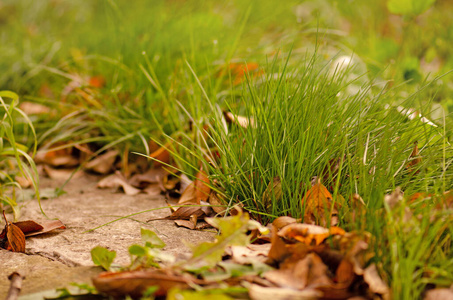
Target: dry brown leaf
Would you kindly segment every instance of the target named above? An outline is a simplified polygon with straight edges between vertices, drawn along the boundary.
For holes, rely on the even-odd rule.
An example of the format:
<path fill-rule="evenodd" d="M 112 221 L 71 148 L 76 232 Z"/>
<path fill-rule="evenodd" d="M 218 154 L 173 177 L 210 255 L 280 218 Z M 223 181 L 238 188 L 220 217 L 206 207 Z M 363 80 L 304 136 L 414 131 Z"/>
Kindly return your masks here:
<path fill-rule="evenodd" d="M 52 179 L 59 180 L 66 180 L 70 178 L 72 175 L 72 178 L 79 178 L 85 175 L 85 172 L 81 170 L 75 172 L 77 173 L 73 174 L 76 169 L 75 168 L 67 169 L 56 169 L 51 167 L 47 165 L 45 165 L 41 167 L 43 171 L 46 176 Z"/>
<path fill-rule="evenodd" d="M 388 299 L 390 291 L 389 287 L 388 286 L 381 278 L 378 272 L 375 264 L 373 263 L 365 269 L 363 275 L 364 281 L 368 284 L 370 291 L 381 295 L 386 299 Z"/>
<path fill-rule="evenodd" d="M 6 225 L 7 230 L 6 233 L 9 246 L 7 249 L 9 248 L 14 252 L 20 252 L 24 253 L 25 251 L 25 238 L 24 234 L 20 229 L 20 228 L 15 225 L 11 223 Z"/>
<path fill-rule="evenodd" d="M 174 190 L 179 189 L 181 181 L 181 178 L 176 176 L 172 174 L 167 174 L 162 177 L 162 181 L 158 183 L 162 185 L 162 191 L 170 191 Z"/>
<path fill-rule="evenodd" d="M 148 195 L 153 196 L 157 196 L 161 195 L 161 189 L 158 184 L 152 184 L 150 185 L 144 189 L 143 188 L 143 192 L 147 194 Z"/>
<path fill-rule="evenodd" d="M 17 176 L 15 177 L 15 181 L 23 188 L 28 188 L 32 186 L 33 184 L 33 183 L 32 179 L 28 176 L 27 175 L 25 176 Z"/>
<path fill-rule="evenodd" d="M 117 188 L 121 187 L 125 193 L 125 194 L 130 195 L 136 195 L 141 192 L 141 191 L 135 188 L 128 184 L 125 178 L 118 172 L 115 172 L 117 173 L 108 176 L 99 181 L 97 185 L 98 188 Z"/>
<path fill-rule="evenodd" d="M 133 271 L 116 273 L 110 272 L 101 273 L 98 277 L 93 278 L 93 283 L 97 290 L 100 292 L 116 298 L 123 298 L 128 295 L 135 299 L 140 298 L 147 289 L 152 286 L 158 286 L 159 288 L 154 295 L 157 297 L 165 296 L 170 289 L 175 288 L 179 288 L 184 289 L 193 284 L 205 284 L 205 282 L 187 274 L 180 276 L 166 273 L 164 270 L 147 270 L 145 271 Z"/>
<path fill-rule="evenodd" d="M 198 220 L 202 220 L 206 217 L 212 216 L 213 212 L 211 208 L 206 206 L 185 206 L 183 207 L 179 207 L 168 216 L 163 218 L 157 218 L 148 220 L 147 222 L 158 220 L 189 220 L 195 216 Z"/>
<path fill-rule="evenodd" d="M 427 291 L 423 300 L 449 300 L 453 299 L 453 284 L 452 287 L 448 288 L 440 288 L 432 289 Z"/>
<path fill-rule="evenodd" d="M 24 221 L 14 222 L 13 224 L 20 228 L 24 234 L 31 233 L 29 232 L 34 232 L 42 230 L 44 227 L 36 222 L 31 220 L 26 220 L 28 221 Z"/>
<path fill-rule="evenodd" d="M 333 226 L 329 229 L 320 226 L 309 224 L 293 223 L 288 225 L 283 228 L 278 232 L 278 236 L 282 237 L 285 240 L 292 242 L 299 242 L 303 243 L 307 245 L 318 245 L 320 244 L 331 235 L 344 235 L 345 231 L 338 227 Z"/>
<path fill-rule="evenodd" d="M 303 259 L 292 262 L 287 261 L 282 265 L 280 270 L 275 270 L 269 271 L 264 274 L 264 277 L 268 280 L 281 287 L 297 289 L 301 290 L 307 287 L 316 288 L 325 288 L 333 286 L 333 282 L 328 275 L 329 270 L 318 255 L 314 253 L 308 253 Z"/>
<path fill-rule="evenodd" d="M 211 189 L 210 186 L 210 181 L 207 175 L 203 170 L 204 169 L 200 168 L 200 171 L 197 173 L 196 178 L 194 181 L 194 187 L 195 191 L 196 201 L 198 203 L 201 201 L 207 201 L 210 194 Z"/>
<path fill-rule="evenodd" d="M 322 292 L 318 291 L 314 289 L 306 289 L 301 291 L 297 291 L 292 289 L 287 289 L 268 287 L 263 287 L 256 284 L 252 284 L 249 288 L 249 297 L 253 300 L 286 300 L 290 299 L 295 300 L 314 300 L 318 299 L 322 296 Z"/>
<path fill-rule="evenodd" d="M 337 285 L 348 287 L 352 284 L 356 277 L 356 275 L 354 272 L 354 267 L 352 263 L 348 260 L 347 259 L 343 259 L 336 270 L 335 274 Z"/>
<path fill-rule="evenodd" d="M 291 254 L 288 249 L 287 250 L 286 244 L 283 240 L 278 234 L 278 230 L 276 226 L 272 225 L 271 234 L 271 249 L 269 250 L 268 257 L 268 262 L 271 264 L 279 263 L 283 261 L 289 256 L 291 255 Z"/>
<path fill-rule="evenodd" d="M 294 218 L 287 216 L 282 216 L 275 219 L 272 224 L 273 225 L 279 230 L 288 225 L 293 223 L 297 223 L 299 221 Z"/>
<path fill-rule="evenodd" d="M 3 212 L 3 216 L 6 224 L 3 230 L 0 234 L 0 238 L 3 240 L 2 245 L 6 238 L 5 248 L 14 252 L 25 252 L 25 238 L 24 234 L 21 229 L 12 223 L 9 222 L 6 217 L 5 212 L 4 210 Z"/>
<path fill-rule="evenodd" d="M 270 244 L 254 245 L 253 244 L 246 247 L 242 246 L 230 246 L 231 251 L 231 255 L 233 262 L 241 264 L 250 264 L 255 261 L 265 262 L 271 246 Z"/>
<path fill-rule="evenodd" d="M 323 185 L 317 179 L 317 183 L 314 184 L 310 190 L 308 190 L 302 200 L 302 205 L 305 209 L 304 218 L 304 223 L 320 225 L 327 226 L 327 219 L 330 218 L 331 220 L 330 225 L 332 226 L 336 225 L 335 220 L 331 215 L 338 214 L 337 203 L 332 207 L 332 196 L 325 186 Z"/>
<path fill-rule="evenodd" d="M 117 159 L 119 152 L 116 150 L 111 150 L 99 156 L 88 162 L 85 166 L 85 169 L 93 171 L 100 174 L 106 174 L 112 171 L 116 159 Z"/>
<path fill-rule="evenodd" d="M 175 220 L 175 224 L 180 227 L 184 227 L 190 229 L 190 230 L 194 230 L 196 228 L 196 224 L 195 224 L 190 220 Z"/>
<path fill-rule="evenodd" d="M 131 177 L 129 181 L 130 184 L 135 187 L 139 188 L 143 188 L 150 184 L 154 184 L 159 183 L 162 179 L 167 173 L 165 169 L 163 168 L 152 168 L 142 174 L 136 174 Z"/>
<path fill-rule="evenodd" d="M 52 231 L 56 229 L 66 229 L 66 226 L 59 220 L 49 220 L 47 221 L 41 221 L 39 225 L 43 227 L 41 228 L 43 229 L 26 232 L 24 232 L 26 238 L 27 237 L 43 234 Z M 16 224 L 19 223 L 18 221 Z"/>
<path fill-rule="evenodd" d="M 238 125 L 242 127 L 247 129 L 250 125 L 251 128 L 255 128 L 256 126 L 255 122 L 253 118 L 248 118 L 243 116 L 235 115 L 230 112 L 224 112 L 224 114 L 225 118 L 228 123 L 233 123 Z"/>
<path fill-rule="evenodd" d="M 181 197 L 178 202 L 178 204 L 183 205 L 196 204 L 200 205 L 200 201 L 197 201 L 195 190 L 195 184 L 192 182 L 184 191 L 181 196 Z"/>
<path fill-rule="evenodd" d="M 19 105 L 19 107 L 25 114 L 30 115 L 37 115 L 50 113 L 50 108 L 44 105 L 38 103 L 26 102 L 21 102 Z"/>
<path fill-rule="evenodd" d="M 170 163 L 170 154 L 169 150 L 168 150 L 171 145 L 170 141 L 163 146 L 158 149 L 149 155 L 149 157 L 153 158 L 154 167 L 156 168 L 160 166 L 166 165 Z"/>
<path fill-rule="evenodd" d="M 215 213 L 222 216 L 225 214 L 226 210 L 225 205 L 221 200 L 219 197 L 219 196 L 215 191 L 211 191 L 211 193 L 208 201 Z"/>
<path fill-rule="evenodd" d="M 79 165 L 80 161 L 74 156 L 73 151 L 74 147 L 70 146 L 62 149 L 57 150 L 53 150 L 45 152 L 38 152 L 35 157 L 35 161 L 38 163 L 45 163 L 55 167 L 74 167 Z M 54 147 L 60 147 L 65 146 L 65 143 L 57 143 L 51 146 Z"/>

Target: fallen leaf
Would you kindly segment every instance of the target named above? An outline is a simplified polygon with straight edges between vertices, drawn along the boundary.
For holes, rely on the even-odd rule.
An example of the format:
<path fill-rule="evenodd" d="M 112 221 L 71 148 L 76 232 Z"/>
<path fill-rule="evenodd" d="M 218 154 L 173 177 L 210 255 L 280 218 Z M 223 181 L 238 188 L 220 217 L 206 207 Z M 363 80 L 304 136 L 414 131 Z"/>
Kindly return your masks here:
<path fill-rule="evenodd" d="M 211 191 L 210 197 L 209 197 L 208 201 L 215 213 L 221 216 L 222 216 L 225 214 L 226 210 L 225 204 L 220 200 L 218 193 L 214 192 L 216 191 Z"/>
<path fill-rule="evenodd" d="M 15 252 L 20 252 L 24 253 L 25 251 L 25 238 L 24 234 L 21 229 L 12 223 L 9 222 L 6 217 L 5 212 L 4 210 L 3 212 L 3 216 L 6 223 L 4 230 L 2 232 L 1 236 L 6 236 L 6 249 Z"/>
<path fill-rule="evenodd" d="M 99 181 L 97 185 L 98 188 L 117 188 L 121 187 L 125 193 L 125 194 L 130 195 L 136 195 L 140 193 L 141 191 L 133 187 L 129 184 L 127 182 L 125 178 L 119 172 L 115 172 L 117 173 L 108 176 Z"/>
<path fill-rule="evenodd" d="M 194 217 L 195 215 L 198 220 L 203 219 L 206 217 L 210 216 L 213 212 L 211 208 L 207 206 L 197 206 L 193 205 L 195 206 L 186 206 L 177 208 L 172 214 L 166 217 L 160 218 L 151 219 L 146 222 L 148 222 L 158 220 L 189 220 Z"/>
<path fill-rule="evenodd" d="M 19 104 L 19 108 L 27 115 L 37 115 L 46 114 L 50 112 L 51 111 L 50 108 L 44 105 L 38 103 L 34 103 L 25 101 L 26 102 L 22 102 Z"/>
<path fill-rule="evenodd" d="M 326 288 L 332 286 L 333 284 L 332 280 L 328 277 L 328 268 L 317 254 L 313 253 L 308 253 L 303 259 L 293 262 L 287 262 L 278 270 L 267 271 L 264 275 L 264 277 L 278 286 L 286 288 L 290 288 L 302 290 L 307 287 L 315 288 L 322 287 Z"/>
<path fill-rule="evenodd" d="M 154 184 L 150 185 L 144 189 L 143 188 L 143 192 L 147 194 L 148 195 L 152 196 L 156 196 L 161 195 L 161 189 L 158 184 Z"/>
<path fill-rule="evenodd" d="M 25 233 L 25 237 L 28 237 L 43 234 L 52 231 L 56 229 L 66 229 L 66 226 L 59 220 L 50 220 L 46 221 L 41 221 L 39 225 L 43 227 L 42 229 L 34 231 L 24 232 Z"/>
<path fill-rule="evenodd" d="M 197 199 L 195 191 L 195 185 L 193 181 L 184 191 L 181 196 L 181 197 L 178 202 L 178 204 L 183 205 L 196 204 L 200 205 L 200 201 L 197 201 Z"/>
<path fill-rule="evenodd" d="M 86 162 L 85 169 L 93 171 L 100 174 L 106 174 L 113 170 L 114 163 L 118 156 L 119 152 L 116 150 L 111 150 L 99 156 L 98 156 L 92 160 L 87 163 Z"/>
<path fill-rule="evenodd" d="M 207 201 L 208 198 L 210 194 L 211 189 L 209 185 L 210 181 L 207 175 L 203 170 L 201 167 L 199 172 L 198 172 L 194 181 L 194 187 L 195 191 L 196 201 L 198 203 L 201 201 Z"/>
<path fill-rule="evenodd" d="M 43 229 L 44 227 L 36 222 L 31 220 L 26 220 L 28 221 L 24 221 L 14 222 L 15 225 L 20 228 L 23 233 L 26 234 L 31 232 L 35 232 Z"/>
<path fill-rule="evenodd" d="M 41 151 L 36 154 L 35 159 L 36 163 L 43 163 L 48 164 L 55 167 L 73 167 L 79 165 L 80 161 L 74 155 L 73 150 L 74 152 L 74 147 L 70 146 L 65 146 L 68 144 L 62 143 L 56 143 L 49 148 L 65 147 L 57 150 L 52 150 L 44 152 Z"/>
<path fill-rule="evenodd" d="M 241 246 L 230 246 L 231 252 L 232 261 L 239 264 L 251 264 L 255 261 L 259 261 L 264 263 L 267 258 L 267 253 L 268 255 L 271 245 L 269 244 L 263 244 L 261 245 L 248 245 L 247 247 Z"/>
<path fill-rule="evenodd" d="M 275 219 L 272 224 L 273 225 L 275 226 L 277 230 L 279 230 L 288 225 L 293 223 L 297 223 L 299 221 L 294 218 L 287 216 L 282 216 Z"/>
<path fill-rule="evenodd" d="M 175 224 L 180 227 L 184 227 L 190 229 L 190 230 L 194 230 L 196 226 L 191 220 L 175 220 Z"/>
<path fill-rule="evenodd" d="M 233 123 L 238 125 L 246 129 L 250 126 L 251 128 L 255 128 L 256 126 L 254 119 L 250 117 L 250 118 L 245 117 L 243 116 L 235 115 L 230 112 L 224 112 L 224 114 L 225 118 L 228 123 Z"/>
<path fill-rule="evenodd" d="M 14 252 L 20 252 L 24 253 L 25 251 L 25 237 L 23 233 L 20 229 L 20 228 L 15 225 L 11 223 L 8 225 L 9 224 L 6 225 L 7 231 L 7 238 L 10 249 Z"/>
<path fill-rule="evenodd" d="M 309 224 L 293 223 L 288 225 L 283 228 L 278 232 L 278 236 L 282 237 L 285 240 L 292 242 L 301 242 L 307 245 L 318 245 L 320 244 L 331 235 L 344 235 L 345 231 L 338 227 L 333 226 L 329 229 L 320 226 Z"/>
<path fill-rule="evenodd" d="M 158 183 L 163 180 L 162 179 L 167 173 L 165 169 L 163 168 L 152 168 L 142 174 L 136 174 L 134 175 L 130 178 L 129 183 L 133 186 L 139 188 L 143 188 L 150 184 L 154 184 Z"/>
<path fill-rule="evenodd" d="M 197 279 L 187 274 L 180 276 L 172 274 L 167 274 L 165 270 L 155 269 L 157 270 L 135 271 L 123 272 L 119 273 L 107 272 L 102 273 L 93 279 L 93 283 L 97 290 L 110 296 L 118 298 L 123 298 L 128 295 L 135 299 L 140 298 L 147 289 L 152 286 L 157 286 L 159 287 L 154 296 L 158 297 L 165 296 L 170 289 L 175 288 L 188 288 L 189 285 L 196 284 L 201 285 L 206 283 L 203 280 Z"/>
<path fill-rule="evenodd" d="M 252 300 L 286 300 L 290 299 L 299 300 L 314 300 L 318 299 L 323 296 L 322 292 L 318 291 L 314 289 L 305 289 L 301 291 L 290 289 L 281 288 L 265 287 L 256 284 L 252 284 L 249 288 L 249 295 Z"/>
<path fill-rule="evenodd" d="M 320 225 L 327 226 L 327 219 L 331 219 L 330 225 L 332 226 L 336 225 L 334 218 L 331 216 L 338 213 L 337 206 L 338 206 L 336 202 L 332 209 L 332 196 L 325 186 L 319 182 L 319 178 L 316 182 L 312 187 L 305 195 L 302 200 L 302 205 L 305 209 L 304 216 L 304 223 Z"/>
<path fill-rule="evenodd" d="M 153 159 L 154 163 L 154 167 L 156 168 L 163 165 L 168 165 L 170 162 L 170 153 L 168 149 L 171 146 L 170 141 L 163 146 L 158 149 L 149 155 L 149 157 Z"/>
<path fill-rule="evenodd" d="M 42 168 L 43 171 L 46 176 L 52 179 L 59 180 L 66 180 L 70 178 L 79 178 L 85 175 L 85 172 L 82 170 L 75 171 L 77 170 L 76 168 L 68 169 L 56 169 L 51 167 L 45 164 Z"/>
<path fill-rule="evenodd" d="M 271 234 L 271 247 L 268 254 L 268 263 L 272 265 L 277 264 L 281 262 L 289 256 L 291 255 L 291 254 L 286 246 L 286 244 L 282 238 L 278 235 L 278 231 L 279 231 L 275 225 L 272 225 Z"/>
<path fill-rule="evenodd" d="M 423 300 L 449 300 L 453 299 L 453 286 L 450 288 L 440 288 L 432 289 L 427 291 Z"/>
<path fill-rule="evenodd" d="M 375 264 L 373 263 L 364 270 L 363 277 L 365 282 L 369 285 L 370 291 L 382 295 L 386 298 L 390 297 L 389 296 L 390 290 L 387 284 L 383 281 L 379 275 Z"/>

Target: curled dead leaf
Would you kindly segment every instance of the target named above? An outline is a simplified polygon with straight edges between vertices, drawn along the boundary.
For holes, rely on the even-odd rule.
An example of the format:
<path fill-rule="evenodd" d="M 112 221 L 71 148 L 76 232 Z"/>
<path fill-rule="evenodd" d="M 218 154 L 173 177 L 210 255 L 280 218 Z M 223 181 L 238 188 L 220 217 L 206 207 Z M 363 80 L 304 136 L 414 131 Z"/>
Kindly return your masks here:
<path fill-rule="evenodd" d="M 170 151 L 168 150 L 171 145 L 170 141 L 163 146 L 158 149 L 149 155 L 149 157 L 153 159 L 154 163 L 154 167 L 156 168 L 160 166 L 164 166 L 170 163 Z"/>
<path fill-rule="evenodd" d="M 226 210 L 224 202 L 221 199 L 219 195 L 219 194 L 212 190 L 209 198 L 208 201 L 215 213 L 222 216 L 223 215 L 225 214 Z"/>
<path fill-rule="evenodd" d="M 158 297 L 165 296 L 170 289 L 175 288 L 187 288 L 192 284 L 204 284 L 205 282 L 187 274 L 180 276 L 165 272 L 165 270 L 147 270 L 145 271 L 135 271 L 115 273 L 111 272 L 102 273 L 97 277 L 93 278 L 93 283 L 98 291 L 113 297 L 122 298 L 128 295 L 135 299 L 140 298 L 147 289 L 152 286 L 157 286 L 159 287 L 154 296 Z"/>
<path fill-rule="evenodd" d="M 312 289 L 297 290 L 286 288 L 263 287 L 256 284 L 252 284 L 249 288 L 249 297 L 253 300 L 285 300 L 289 299 L 300 300 L 314 300 L 318 299 L 323 296 L 322 292 Z"/>
<path fill-rule="evenodd" d="M 224 112 L 224 116 L 227 122 L 236 124 L 246 129 L 249 127 L 253 128 L 257 127 L 256 126 L 254 119 L 250 117 L 249 118 L 242 116 L 232 114 L 234 113 L 228 112 Z"/>
<path fill-rule="evenodd" d="M 275 219 L 272 224 L 273 225 L 279 230 L 288 225 L 293 223 L 297 223 L 299 221 L 294 218 L 287 216 L 282 216 Z"/>
<path fill-rule="evenodd" d="M 194 181 L 195 197 L 198 204 L 201 201 L 207 201 L 210 194 L 211 189 L 210 186 L 210 181 L 207 175 L 203 170 L 202 167 L 198 173 L 197 172 L 196 178 Z"/>
<path fill-rule="evenodd" d="M 320 244 L 331 235 L 344 235 L 345 231 L 338 227 L 333 226 L 329 229 L 320 226 L 308 224 L 297 223 L 293 223 L 286 226 L 279 231 L 277 235 L 290 242 L 301 242 L 307 245 L 318 245 Z"/>
<path fill-rule="evenodd" d="M 113 170 L 114 163 L 120 153 L 116 150 L 111 150 L 99 156 L 98 156 L 89 162 L 85 165 L 85 169 L 93 171 L 100 174 L 106 174 Z"/>
<path fill-rule="evenodd" d="M 364 270 L 363 276 L 364 280 L 369 286 L 370 290 L 374 293 L 382 295 L 384 299 L 388 299 L 389 297 L 390 290 L 387 284 L 383 281 L 378 272 L 375 264 L 373 263 Z"/>
<path fill-rule="evenodd" d="M 98 188 L 117 188 L 121 187 L 125 193 L 125 194 L 130 195 L 136 195 L 140 193 L 141 191 L 133 187 L 129 184 L 127 182 L 125 178 L 119 172 L 115 172 L 117 173 L 108 176 L 99 181 L 97 185 Z"/>
<path fill-rule="evenodd" d="M 338 203 L 336 203 L 332 206 L 333 201 L 332 196 L 325 186 L 317 179 L 317 181 L 312 187 L 305 195 L 302 200 L 302 206 L 305 209 L 304 214 L 304 223 L 320 225 L 326 226 L 328 218 L 330 221 L 330 225 L 333 226 L 337 224 L 337 218 L 331 218 L 338 213 Z"/>

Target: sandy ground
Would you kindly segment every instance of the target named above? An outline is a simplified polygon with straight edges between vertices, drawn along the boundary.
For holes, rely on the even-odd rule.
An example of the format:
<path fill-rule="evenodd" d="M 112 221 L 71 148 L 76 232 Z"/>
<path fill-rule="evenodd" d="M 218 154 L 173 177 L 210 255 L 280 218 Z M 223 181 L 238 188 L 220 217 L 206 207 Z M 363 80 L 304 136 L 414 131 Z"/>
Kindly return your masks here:
<path fill-rule="evenodd" d="M 118 252 L 114 262 L 126 266 L 130 261 L 127 250 L 130 245 L 136 243 L 141 243 L 140 234 L 140 226 L 155 231 L 167 245 L 164 250 L 181 257 L 190 254 L 187 244 L 194 244 L 213 238 L 214 232 L 193 231 L 183 228 L 178 228 L 171 220 L 162 220 L 145 223 L 149 218 L 165 217 L 170 213 L 168 208 L 160 209 L 136 215 L 130 218 L 124 219 L 90 232 L 86 231 L 123 216 L 155 208 L 167 207 L 163 197 L 153 198 L 144 194 L 130 196 L 111 190 L 102 190 L 95 188 L 98 178 L 89 176 L 72 180 L 65 188 L 66 194 L 55 199 L 42 200 L 42 207 L 49 218 L 59 218 L 68 228 L 26 239 L 26 254 L 0 250 L 0 299 L 5 298 L 9 287 L 8 275 L 17 270 L 22 270 L 26 275 L 22 288 L 21 296 L 67 286 L 72 282 L 91 283 L 91 278 L 102 271 L 100 267 L 94 267 L 91 259 L 90 250 L 94 247 L 99 245 Z M 27 202 L 21 210 L 20 220 L 33 220 L 38 222 L 47 219 L 40 212 L 37 200 Z M 43 188 L 56 187 L 62 183 L 43 178 L 41 184 Z M 32 299 L 41 299 L 37 295 Z"/>

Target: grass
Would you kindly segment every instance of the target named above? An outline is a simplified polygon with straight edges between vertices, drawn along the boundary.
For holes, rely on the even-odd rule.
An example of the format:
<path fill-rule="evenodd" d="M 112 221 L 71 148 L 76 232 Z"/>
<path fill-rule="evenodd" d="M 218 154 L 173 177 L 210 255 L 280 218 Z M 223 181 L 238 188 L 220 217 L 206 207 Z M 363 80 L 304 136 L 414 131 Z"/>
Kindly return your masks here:
<path fill-rule="evenodd" d="M 338 66 L 333 62 L 322 62 L 316 52 L 300 61 L 298 69 L 288 69 L 288 60 L 276 59 L 270 63 L 260 78 L 248 77 L 239 92 L 232 89 L 230 96 L 222 104 L 202 86 L 194 71 L 192 86 L 199 86 L 190 105 L 181 109 L 193 123 L 192 131 L 169 140 L 178 148 L 176 155 L 184 172 L 193 177 L 202 163 L 204 170 L 208 170 L 215 189 L 227 205 L 240 203 L 264 224 L 279 216 L 289 215 L 303 219 L 305 207 L 302 198 L 309 188 L 313 177 L 317 175 L 333 194 L 333 200 L 341 205 L 339 216 L 339 226 L 350 230 L 369 231 L 374 238 L 370 246 L 375 249 L 376 260 L 391 283 L 394 297 L 400 299 L 412 299 L 420 296 L 428 284 L 445 284 L 451 282 L 453 273 L 439 266 L 439 262 L 453 263 L 451 232 L 453 225 L 450 209 L 437 211 L 436 206 L 443 201 L 442 194 L 453 188 L 453 173 L 451 168 L 453 151 L 441 119 L 436 127 L 425 123 L 419 119 L 411 120 L 390 105 L 394 102 L 395 89 L 380 89 L 372 82 L 361 86 L 358 93 L 348 94 L 348 87 L 358 80 L 348 81 L 350 68 Z M 419 91 L 400 101 L 404 107 L 419 107 L 420 111 L 429 113 L 429 106 L 420 101 L 428 87 L 436 82 L 430 82 Z M 395 210 L 385 206 L 384 197 L 400 186 L 407 196 L 403 206 Z M 237 118 L 245 118 L 249 123 L 245 128 L 233 123 L 228 125 L 220 106 L 230 109 Z M 360 214 L 351 199 L 354 193 L 358 193 L 366 204 L 366 214 Z M 409 201 L 410 196 L 419 192 L 436 196 L 418 201 Z M 405 207 L 414 213 L 409 221 L 404 219 Z M 415 142 L 420 150 L 419 155 L 411 157 Z M 337 171 L 326 172 L 333 167 L 338 162 Z M 353 212 L 361 216 L 351 222 Z M 412 161 L 420 158 L 413 168 L 409 167 Z M 279 178 L 281 185 L 275 185 L 275 178 Z"/>
<path fill-rule="evenodd" d="M 0 207 L 3 211 L 5 204 L 7 209 L 11 209 L 15 220 L 19 217 L 20 212 L 16 194 L 16 190 L 20 190 L 21 186 L 17 181 L 17 177 L 22 177 L 22 180 L 29 181 L 34 189 L 39 202 L 39 181 L 37 169 L 32 157 L 36 152 L 36 136 L 33 125 L 27 116 L 18 107 L 19 99 L 16 93 L 8 91 L 0 91 L 0 102 L 3 115 L 1 122 L 0 139 L 0 164 L 1 168 L 0 177 L 1 182 L 0 193 Z M 35 140 L 31 156 L 27 153 L 29 149 L 18 141 L 18 136 L 15 129 L 19 127 L 25 128 Z"/>
<path fill-rule="evenodd" d="M 36 173 L 32 160 L 26 151 L 39 145 L 40 151 L 88 143 L 98 153 L 115 146 L 127 158 L 130 152 L 150 153 L 149 139 L 162 144 L 171 141 L 179 167 L 190 176 L 194 176 L 201 166 L 208 171 L 217 191 L 228 204 L 240 202 L 261 222 L 266 223 L 281 215 L 303 216 L 305 208 L 301 200 L 314 176 L 318 176 L 340 204 L 339 225 L 347 229 L 371 232 L 376 261 L 391 283 L 395 299 L 418 298 L 428 284 L 448 285 L 452 280 L 451 210 L 439 211 L 434 208 L 442 201 L 441 193 L 453 189 L 452 156 L 452 107 L 451 74 L 438 77 L 453 68 L 450 46 L 452 22 L 446 13 L 452 4 L 440 0 L 427 12 L 418 16 L 397 16 L 389 12 L 384 1 L 289 1 L 277 6 L 271 1 L 252 2 L 242 1 L 152 1 L 101 1 L 85 2 L 64 0 L 50 1 L 6 0 L 0 6 L 0 67 L 0 89 L 13 89 L 25 100 L 48 106 L 50 113 L 31 115 L 27 120 L 17 107 L 16 94 L 3 94 L 12 101 L 4 103 L 2 163 L 18 165 L 14 171 Z M 406 201 L 395 211 L 384 205 L 384 196 L 399 186 L 405 191 Z M 354 209 L 349 196 L 359 193 L 366 205 L 366 213 L 352 222 L 350 217 Z M 437 127 L 403 116 L 398 107 L 416 109 L 436 123 Z M 225 122 L 224 110 L 250 120 L 247 128 Z M 416 142 L 421 160 L 412 170 L 406 166 L 419 157 L 411 157 Z M 408 196 L 419 192 L 436 195 L 410 202 Z M 402 214 L 406 206 L 413 212 L 411 222 L 404 222 Z M 4 193 L 3 202 L 17 208 L 14 198 Z M 352 59 L 357 65 L 342 66 L 343 55 Z M 9 186 L 15 186 L 13 176 L 4 174 Z M 20 147 L 15 139 L 16 135 L 24 138 Z M 24 165 L 21 155 L 29 162 Z"/>

